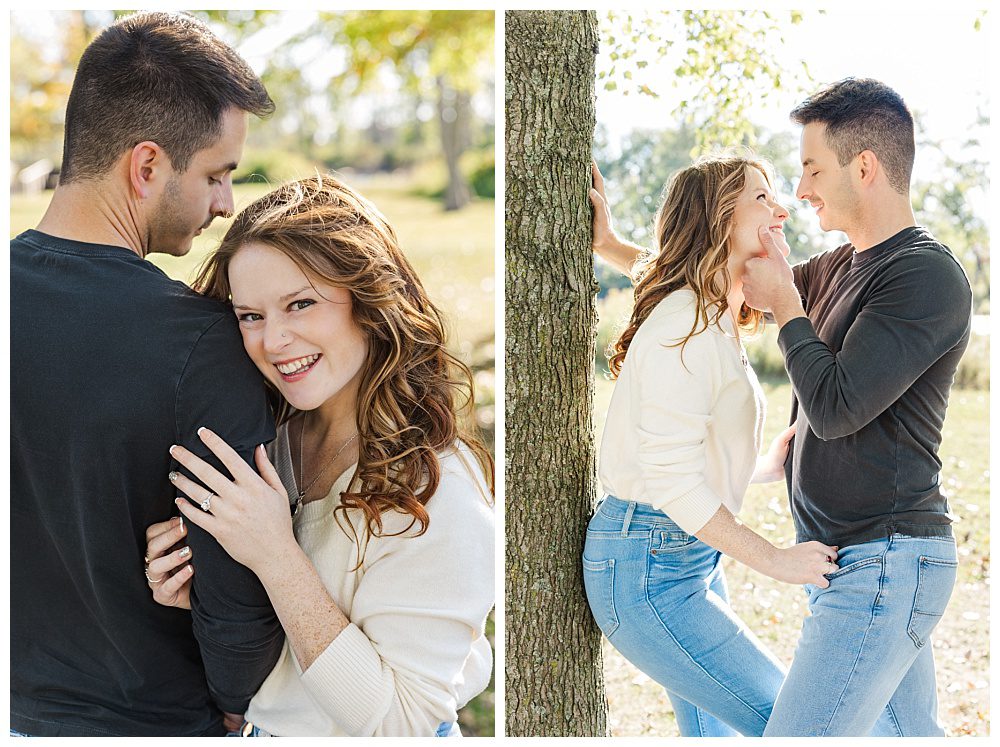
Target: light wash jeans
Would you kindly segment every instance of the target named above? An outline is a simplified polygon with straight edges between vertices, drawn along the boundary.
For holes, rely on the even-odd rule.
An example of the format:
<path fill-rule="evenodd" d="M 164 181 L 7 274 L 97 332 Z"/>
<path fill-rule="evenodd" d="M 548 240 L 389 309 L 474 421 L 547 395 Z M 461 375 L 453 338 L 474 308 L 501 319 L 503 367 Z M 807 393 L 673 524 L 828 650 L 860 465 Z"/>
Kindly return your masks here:
<path fill-rule="evenodd" d="M 859 736 L 870 732 L 883 736 L 941 736 L 945 733 L 937 721 L 936 683 L 930 635 L 945 610 L 955 584 L 957 568 L 956 546 L 952 538 L 912 537 L 896 534 L 889 537 L 840 549 L 837 571 L 828 575 L 829 588 L 806 587 L 811 615 L 805 620 L 793 663 L 772 711 L 764 736 Z"/>
<path fill-rule="evenodd" d="M 647 505 L 606 496 L 588 525 L 583 561 L 585 587 L 592 614 L 611 644 L 627 659 L 668 691 L 682 736 L 711 736 L 762 735 L 785 675 L 784 668 L 730 608 L 719 552 L 682 530 L 662 512 Z"/>

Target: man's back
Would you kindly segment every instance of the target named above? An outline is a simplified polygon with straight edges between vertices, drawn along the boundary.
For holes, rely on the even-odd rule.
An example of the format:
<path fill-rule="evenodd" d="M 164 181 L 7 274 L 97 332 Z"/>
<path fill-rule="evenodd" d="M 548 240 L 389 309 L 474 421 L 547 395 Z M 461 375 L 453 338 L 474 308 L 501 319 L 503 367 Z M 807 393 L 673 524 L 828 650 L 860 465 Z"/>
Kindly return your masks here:
<path fill-rule="evenodd" d="M 212 427 L 244 454 L 274 437 L 261 380 L 243 353 L 233 315 L 217 302 L 197 295 L 127 249 L 67 241 L 29 230 L 11 242 L 12 389 L 11 592 L 11 726 L 34 735 L 184 735 L 220 733 L 220 710 L 242 710 L 280 651 L 281 631 L 255 576 L 229 558 L 209 536 L 190 526 L 188 539 L 198 570 L 192 598 L 193 613 L 154 604 L 142 572 L 146 526 L 175 514 L 168 447 L 175 442 L 203 452 L 194 431 L 201 425 Z"/>

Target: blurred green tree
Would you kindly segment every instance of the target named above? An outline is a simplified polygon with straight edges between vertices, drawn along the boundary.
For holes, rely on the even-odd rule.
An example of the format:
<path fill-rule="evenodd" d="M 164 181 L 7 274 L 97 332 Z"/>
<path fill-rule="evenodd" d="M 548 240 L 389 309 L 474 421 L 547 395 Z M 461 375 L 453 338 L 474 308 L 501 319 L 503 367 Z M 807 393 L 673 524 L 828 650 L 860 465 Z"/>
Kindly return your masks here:
<path fill-rule="evenodd" d="M 407 88 L 435 105 L 441 146 L 448 172 L 448 184 L 444 196 L 445 208 L 451 210 L 463 207 L 470 199 L 469 187 L 459 167 L 460 158 L 470 142 L 471 97 L 482 85 L 484 68 L 491 67 L 494 35 L 494 11 L 420 10 L 394 10 L 390 11 L 355 11 L 337 14 L 320 12 L 320 21 L 334 32 L 333 39 L 344 44 L 349 60 L 348 70 L 334 78 L 334 84 L 358 89 L 377 84 L 379 70 L 387 65 L 393 67 L 402 78 Z"/>
<path fill-rule="evenodd" d="M 990 298 L 989 248 L 989 226 L 983 214 L 989 191 L 988 157 L 982 142 L 990 125 L 988 115 L 981 111 L 957 149 L 949 149 L 942 143 L 927 138 L 919 116 L 915 117 L 918 131 L 918 157 L 926 156 L 930 150 L 937 162 L 934 180 L 915 181 L 911 194 L 918 222 L 928 227 L 937 238 L 949 247 L 962 263 L 972 285 L 975 314 L 989 314 Z"/>
<path fill-rule="evenodd" d="M 492 86 L 494 15 L 493 11 L 420 11 L 325 11 L 303 16 L 308 21 L 286 32 L 282 42 L 269 51 L 260 75 L 280 107 L 275 117 L 250 131 L 252 148 L 268 151 L 254 165 L 257 171 L 269 165 L 277 170 L 261 172 L 265 178 L 284 178 L 289 170 L 280 168 L 280 151 L 294 152 L 311 162 L 346 161 L 361 168 L 390 168 L 432 155 L 422 143 L 434 136 L 448 175 L 443 195 L 446 207 L 455 210 L 470 200 L 465 171 L 479 178 L 493 168 L 477 157 L 466 163 L 461 156 L 472 144 L 492 153 L 493 125 L 477 122 L 471 102 L 475 94 Z M 11 92 L 12 156 L 22 163 L 44 156 L 59 162 L 62 116 L 73 73 L 83 48 L 108 21 L 132 11 L 61 11 L 56 18 L 59 48 L 53 50 L 50 37 L 41 41 L 28 33 L 30 23 L 12 15 L 12 81 Z M 191 12 L 207 22 L 249 55 L 286 19 L 278 10 L 216 10 Z M 366 122 L 344 121 L 353 102 L 367 96 Z M 433 124 L 424 121 L 431 111 L 437 112 Z"/>
<path fill-rule="evenodd" d="M 694 133 L 691 156 L 711 147 L 756 143 L 756 132 L 748 114 L 770 91 L 804 86 L 812 80 L 805 62 L 791 70 L 781 68 L 775 53 L 784 43 L 783 32 L 803 19 L 800 11 L 787 11 L 780 14 L 763 11 L 709 10 L 610 11 L 603 17 L 601 26 L 602 44 L 608 50 L 609 68 L 599 70 L 598 77 L 605 89 L 658 97 L 663 80 L 655 80 L 644 71 L 659 58 L 670 60 L 674 66 L 672 85 L 696 82 L 696 91 L 682 99 L 675 112 Z"/>
<path fill-rule="evenodd" d="M 11 158 L 23 165 L 40 158 L 46 158 L 57 164 L 61 155 L 64 110 L 77 64 L 86 46 L 107 20 L 100 12 L 75 10 L 65 11 L 52 37 L 44 39 L 34 35 L 21 23 L 17 14 L 12 14 L 10 42 L 11 62 L 11 81 L 9 102 Z"/>

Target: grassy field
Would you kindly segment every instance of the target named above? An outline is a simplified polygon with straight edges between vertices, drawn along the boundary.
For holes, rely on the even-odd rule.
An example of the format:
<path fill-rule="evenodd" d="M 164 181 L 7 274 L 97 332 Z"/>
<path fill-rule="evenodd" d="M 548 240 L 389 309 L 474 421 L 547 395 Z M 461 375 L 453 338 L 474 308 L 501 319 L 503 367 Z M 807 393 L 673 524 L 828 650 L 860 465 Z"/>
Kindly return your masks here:
<path fill-rule="evenodd" d="M 476 382 L 477 420 L 491 444 L 494 424 L 494 201 L 480 200 L 459 211 L 445 212 L 438 201 L 409 195 L 409 185 L 389 176 L 365 178 L 344 176 L 345 180 L 376 204 L 396 231 L 402 247 L 420 276 L 430 296 L 444 312 L 450 327 L 451 348 L 474 369 Z M 161 254 L 150 255 L 149 259 L 172 277 L 190 283 L 198 265 L 219 242 L 230 221 L 217 220 L 195 242 L 191 252 L 186 257 L 176 258 Z M 490 687 L 461 711 L 459 719 L 463 733 L 468 736 L 491 736 L 494 732 L 494 686 L 492 680 Z M 35 196 L 11 196 L 11 237 L 36 225 L 48 204 L 51 192 Z M 269 190 L 265 185 L 235 185 L 234 194 L 237 211 Z M 492 615 L 488 625 L 488 636 L 493 640 Z"/>
<path fill-rule="evenodd" d="M 958 582 L 947 611 L 934 634 L 933 647 L 937 668 L 939 716 L 950 736 L 985 736 L 989 734 L 989 419 L 989 392 L 977 390 L 954 390 L 951 397 L 940 454 L 943 461 L 942 479 L 949 495 L 960 559 Z M 791 662 L 807 607 L 804 591 L 760 575 L 734 560 L 724 560 L 733 608 L 786 665 Z M 669 700 L 661 687 L 620 656 L 605 640 L 604 651 L 610 730 L 614 736 L 676 736 L 678 732 Z M 784 483 L 750 486 L 741 514 L 742 521 L 778 546 L 787 546 L 795 540 Z M 768 402 L 765 444 L 787 424 L 792 393 L 787 382 L 763 383 Z M 594 409 L 598 440 L 614 384 L 599 375 Z"/>

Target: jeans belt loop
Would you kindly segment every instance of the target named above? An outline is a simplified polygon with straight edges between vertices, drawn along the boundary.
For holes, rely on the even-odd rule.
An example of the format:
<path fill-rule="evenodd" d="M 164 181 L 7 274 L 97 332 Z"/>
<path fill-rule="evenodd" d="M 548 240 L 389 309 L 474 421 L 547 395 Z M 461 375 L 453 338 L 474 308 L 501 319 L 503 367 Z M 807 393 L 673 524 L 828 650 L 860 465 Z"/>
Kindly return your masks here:
<path fill-rule="evenodd" d="M 637 504 L 635 501 L 628 502 L 621 532 L 621 537 L 627 537 L 628 532 L 632 516 Z"/>

